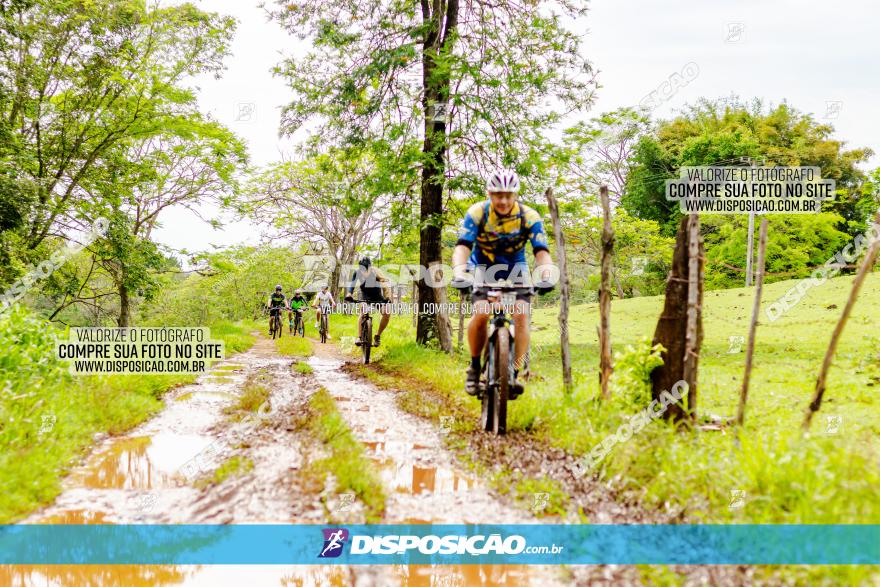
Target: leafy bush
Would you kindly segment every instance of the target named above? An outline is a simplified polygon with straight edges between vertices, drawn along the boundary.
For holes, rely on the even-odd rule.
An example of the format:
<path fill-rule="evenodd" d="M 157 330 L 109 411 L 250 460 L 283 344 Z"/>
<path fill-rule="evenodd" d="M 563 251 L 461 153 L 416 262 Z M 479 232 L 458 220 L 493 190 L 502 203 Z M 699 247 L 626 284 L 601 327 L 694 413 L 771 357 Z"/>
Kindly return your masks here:
<path fill-rule="evenodd" d="M 651 384 L 650 375 L 655 368 L 664 364 L 660 354 L 666 350 L 661 344 L 651 345 L 650 339 L 644 337 L 635 345 L 627 345 L 623 352 L 615 352 L 614 363 L 614 372 L 610 382 L 612 387 L 612 397 L 617 401 L 623 404 L 621 408 L 634 406 L 640 408 L 649 404 L 651 400 Z"/>

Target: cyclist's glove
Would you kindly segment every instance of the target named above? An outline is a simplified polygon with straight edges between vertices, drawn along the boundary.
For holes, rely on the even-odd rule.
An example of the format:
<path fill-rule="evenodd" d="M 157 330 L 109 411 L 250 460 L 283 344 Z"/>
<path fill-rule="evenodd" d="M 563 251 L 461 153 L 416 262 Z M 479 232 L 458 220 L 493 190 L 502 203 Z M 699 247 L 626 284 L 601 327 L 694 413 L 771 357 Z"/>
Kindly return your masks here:
<path fill-rule="evenodd" d="M 547 294 L 551 292 L 555 287 L 555 283 L 548 281 L 538 281 L 534 286 L 537 293 L 542 296 Z"/>

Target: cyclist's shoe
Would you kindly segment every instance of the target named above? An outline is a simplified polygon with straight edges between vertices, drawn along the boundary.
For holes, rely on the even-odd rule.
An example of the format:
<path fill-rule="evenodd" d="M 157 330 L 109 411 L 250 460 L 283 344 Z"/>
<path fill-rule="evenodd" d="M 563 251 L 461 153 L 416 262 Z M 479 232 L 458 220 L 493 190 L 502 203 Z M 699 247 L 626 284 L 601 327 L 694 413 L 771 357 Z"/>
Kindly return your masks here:
<path fill-rule="evenodd" d="M 354 343 L 354 345 L 359 347 L 362 346 L 362 340 L 359 338 L 357 338 Z"/>
<path fill-rule="evenodd" d="M 478 395 L 480 387 L 480 371 L 471 365 L 467 369 L 466 374 L 465 389 L 466 393 L 472 396 Z"/>
<path fill-rule="evenodd" d="M 378 334 L 374 336 L 374 341 L 373 346 L 375 347 L 379 347 L 380 345 L 380 334 L 379 336 Z"/>
<path fill-rule="evenodd" d="M 524 391 L 524 386 L 517 378 L 510 387 L 510 399 L 512 400 L 518 398 Z"/>

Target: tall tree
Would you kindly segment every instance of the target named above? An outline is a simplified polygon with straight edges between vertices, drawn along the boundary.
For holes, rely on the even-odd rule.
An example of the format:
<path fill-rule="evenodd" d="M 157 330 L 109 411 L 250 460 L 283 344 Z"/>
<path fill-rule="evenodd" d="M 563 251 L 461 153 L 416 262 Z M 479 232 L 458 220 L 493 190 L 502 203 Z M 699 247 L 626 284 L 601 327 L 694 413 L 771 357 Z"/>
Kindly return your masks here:
<path fill-rule="evenodd" d="M 11 131 L 19 154 L 17 174 L 37 187 L 36 204 L 25 225 L 24 238 L 28 250 L 35 250 L 48 236 L 64 235 L 68 222 L 79 214 L 78 206 L 92 197 L 82 186 L 105 154 L 130 139 L 152 135 L 195 110 L 197 99 L 185 82 L 195 74 L 220 72 L 234 28 L 233 19 L 200 10 L 188 3 L 168 7 L 150 6 L 139 0 L 105 0 L 97 3 L 83 0 L 34 0 L 27 2 L 4 3 L 0 28 L 0 116 Z"/>
<path fill-rule="evenodd" d="M 580 54 L 580 38 L 563 24 L 586 14 L 586 2 L 491 2 L 487 0 L 389 0 L 295 1 L 279 0 L 272 16 L 290 32 L 311 41 L 313 49 L 283 62 L 276 70 L 289 82 L 295 98 L 284 111 L 282 131 L 291 134 L 309 120 L 317 122 L 317 133 L 338 144 L 359 143 L 377 136 L 389 139 L 403 152 L 413 141 L 421 143 L 420 157 L 412 162 L 401 156 L 402 165 L 417 165 L 420 171 L 420 263 L 425 266 L 441 260 L 444 219 L 444 192 L 482 194 L 482 174 L 488 166 L 515 165 L 524 175 L 532 172 L 536 151 L 548 129 L 564 114 L 590 106 L 594 87 L 591 68 Z M 424 344 L 437 336 L 436 316 L 420 313 L 416 339 Z M 422 305 L 434 302 L 434 290 L 423 280 L 419 285 L 419 300 Z"/>
<path fill-rule="evenodd" d="M 271 231 L 272 236 L 315 245 L 314 249 L 333 256 L 331 286 L 338 289 L 342 266 L 354 264 L 359 250 L 365 246 L 386 221 L 397 197 L 403 195 L 389 192 L 404 183 L 390 180 L 381 162 L 374 155 L 375 151 L 351 149 L 332 149 L 324 153 L 313 153 L 299 160 L 275 165 L 253 178 L 239 206 L 241 210 L 257 220 Z"/>
<path fill-rule="evenodd" d="M 153 230 L 160 225 L 160 216 L 171 207 L 185 208 L 198 215 L 202 204 L 209 203 L 223 204 L 236 194 L 237 188 L 236 174 L 244 168 L 246 161 L 244 145 L 227 129 L 216 123 L 193 116 L 166 127 L 164 133 L 121 144 L 102 158 L 82 186 L 90 199 L 79 207 L 85 220 L 104 217 L 110 220 L 110 228 L 105 236 L 86 247 L 86 252 L 110 280 L 119 303 L 117 322 L 119 326 L 130 326 L 132 301 L 135 295 L 149 299 L 158 287 L 158 273 L 168 268 L 168 260 L 152 240 Z M 68 306 L 94 299 L 96 293 L 78 281 L 95 277 L 93 267 L 83 274 L 81 267 L 73 266 L 71 275 L 62 273 L 48 284 L 62 283 L 63 296 L 52 317 Z M 81 278 L 73 277 L 79 269 Z"/>

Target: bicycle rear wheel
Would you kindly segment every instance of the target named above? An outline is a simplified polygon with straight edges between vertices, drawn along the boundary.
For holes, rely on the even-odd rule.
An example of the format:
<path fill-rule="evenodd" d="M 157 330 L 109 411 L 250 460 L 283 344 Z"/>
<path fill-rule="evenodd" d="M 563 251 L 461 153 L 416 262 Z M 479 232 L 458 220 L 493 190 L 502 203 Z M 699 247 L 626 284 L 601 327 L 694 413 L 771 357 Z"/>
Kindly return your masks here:
<path fill-rule="evenodd" d="M 362 329 L 362 333 L 361 337 L 362 343 L 362 348 L 364 360 L 364 364 L 369 364 L 370 360 L 370 351 L 372 344 L 372 322 L 371 318 L 368 314 L 364 319 Z"/>
<path fill-rule="evenodd" d="M 490 376 L 493 372 L 494 354 L 494 340 L 489 340 L 487 344 L 483 357 L 483 363 L 482 376 L 480 380 L 480 385 L 486 384 L 481 394 L 481 429 L 488 432 L 493 431 L 494 409 L 495 400 L 494 397 L 494 385 L 493 378 Z"/>
<path fill-rule="evenodd" d="M 503 436 L 506 432 L 507 401 L 509 396 L 510 372 L 510 332 L 506 327 L 496 329 L 495 364 L 495 374 L 497 383 L 494 400 L 493 427 L 493 433 Z"/>

